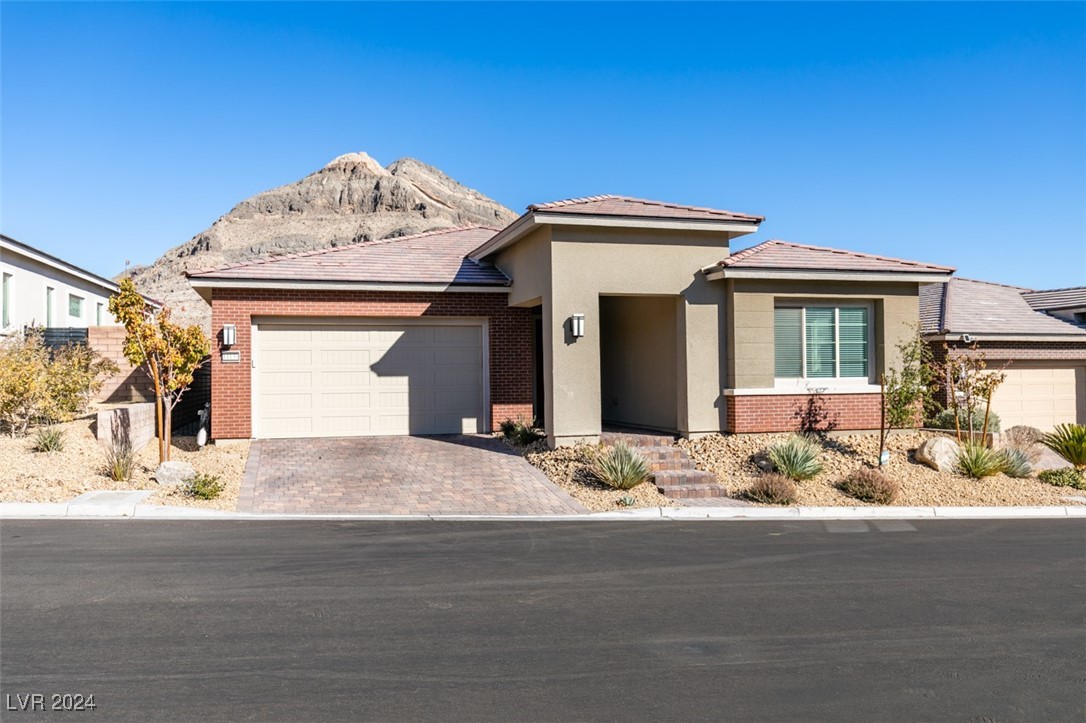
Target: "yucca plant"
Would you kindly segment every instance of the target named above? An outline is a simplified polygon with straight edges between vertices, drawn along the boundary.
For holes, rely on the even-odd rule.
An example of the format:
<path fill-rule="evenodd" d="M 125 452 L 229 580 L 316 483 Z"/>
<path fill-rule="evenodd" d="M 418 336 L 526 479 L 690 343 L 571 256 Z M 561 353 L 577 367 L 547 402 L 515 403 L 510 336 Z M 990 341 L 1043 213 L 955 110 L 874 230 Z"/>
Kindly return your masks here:
<path fill-rule="evenodd" d="M 1074 424 L 1061 424 L 1056 426 L 1053 432 L 1044 435 L 1041 440 L 1043 444 L 1071 464 L 1078 470 L 1086 470 L 1086 425 Z"/>
<path fill-rule="evenodd" d="M 106 451 L 107 473 L 113 481 L 126 481 L 130 480 L 135 464 L 135 453 L 127 439 L 114 439 Z"/>
<path fill-rule="evenodd" d="M 1032 466 L 1030 461 L 1029 454 L 1021 449 L 1010 447 L 1000 450 L 999 454 L 1002 459 L 1002 471 L 1011 478 L 1024 478 L 1029 476 L 1032 471 Z"/>
<path fill-rule="evenodd" d="M 796 501 L 797 492 L 795 483 L 789 478 L 777 473 L 769 473 L 758 476 L 745 494 L 748 499 L 767 504 L 779 504 L 784 505 L 791 504 Z"/>
<path fill-rule="evenodd" d="M 46 453 L 63 451 L 65 444 L 65 437 L 64 433 L 61 429 L 54 427 L 45 427 L 38 430 L 36 434 L 34 449 L 38 452 L 42 452 Z"/>
<path fill-rule="evenodd" d="M 592 467 L 593 474 L 606 485 L 615 489 L 628 490 L 640 485 L 648 479 L 650 473 L 648 463 L 643 455 L 623 442 L 619 442 L 597 456 Z"/>
<path fill-rule="evenodd" d="M 957 468 L 960 473 L 966 476 L 979 479 L 994 475 L 1004 471 L 1004 455 L 980 443 L 973 443 L 965 442 L 960 450 L 957 462 Z"/>
<path fill-rule="evenodd" d="M 811 479 L 822 471 L 822 464 L 819 458 L 821 453 L 821 445 L 816 439 L 805 435 L 795 435 L 785 441 L 770 447 L 767 454 L 775 469 L 779 473 L 794 480 L 804 480 Z"/>

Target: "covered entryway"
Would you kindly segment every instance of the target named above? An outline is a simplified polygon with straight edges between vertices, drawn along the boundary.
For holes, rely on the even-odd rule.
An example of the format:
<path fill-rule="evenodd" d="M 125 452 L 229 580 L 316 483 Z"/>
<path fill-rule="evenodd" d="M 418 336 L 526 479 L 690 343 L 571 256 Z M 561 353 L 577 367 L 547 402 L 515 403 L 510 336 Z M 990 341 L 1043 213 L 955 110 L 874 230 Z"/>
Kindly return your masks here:
<path fill-rule="evenodd" d="M 1017 425 L 1027 425 L 1046 431 L 1061 423 L 1086 423 L 1086 367 L 1074 366 L 1026 367 L 1013 364 L 1006 369 L 1006 379 L 993 395 L 992 408 L 1000 417 L 1002 430 Z"/>
<path fill-rule="evenodd" d="M 484 356 L 485 327 L 478 321 L 447 320 L 442 322 L 294 320 L 258 323 L 255 330 L 253 392 L 254 438 L 281 438 L 482 433 L 485 429 L 486 388 Z"/>

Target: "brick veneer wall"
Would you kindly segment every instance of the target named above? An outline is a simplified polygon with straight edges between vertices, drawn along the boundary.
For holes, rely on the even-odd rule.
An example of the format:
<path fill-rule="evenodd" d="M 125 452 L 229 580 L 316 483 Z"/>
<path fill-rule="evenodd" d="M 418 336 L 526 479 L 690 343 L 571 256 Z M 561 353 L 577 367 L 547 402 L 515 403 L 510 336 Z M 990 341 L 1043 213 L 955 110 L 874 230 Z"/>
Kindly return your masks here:
<path fill-rule="evenodd" d="M 118 374 L 106 380 L 95 401 L 113 403 L 153 401 L 154 397 L 153 385 L 150 378 L 142 368 L 133 367 L 123 355 L 123 345 L 126 333 L 123 326 L 93 326 L 88 328 L 87 345 L 102 356 L 114 362 L 120 370 Z"/>
<path fill-rule="evenodd" d="M 381 318 L 486 317 L 489 322 L 490 409 L 492 429 L 508 418 L 531 417 L 533 391 L 532 318 L 530 309 L 509 307 L 506 293 L 447 293 L 417 292 L 214 289 L 212 296 L 212 437 L 219 439 L 251 437 L 251 320 L 253 316 L 302 317 L 374 317 Z M 237 343 L 232 349 L 241 352 L 241 364 L 222 364 L 221 359 L 221 331 L 224 323 L 234 323 L 237 329 Z"/>
<path fill-rule="evenodd" d="M 728 431 L 739 434 L 750 433 L 796 431 L 809 425 L 821 431 L 878 429 L 880 425 L 880 398 L 878 394 L 798 394 L 794 395 L 740 395 L 727 397 L 727 415 Z"/>

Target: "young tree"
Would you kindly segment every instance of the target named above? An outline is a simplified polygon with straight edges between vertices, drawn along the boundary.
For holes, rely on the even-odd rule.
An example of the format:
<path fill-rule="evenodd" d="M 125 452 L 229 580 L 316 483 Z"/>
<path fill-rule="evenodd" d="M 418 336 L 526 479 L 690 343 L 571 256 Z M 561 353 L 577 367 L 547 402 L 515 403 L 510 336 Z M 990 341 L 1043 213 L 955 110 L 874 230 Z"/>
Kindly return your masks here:
<path fill-rule="evenodd" d="M 922 338 L 919 327 L 914 325 L 911 337 L 897 346 L 900 359 L 899 366 L 880 376 L 881 417 L 880 432 L 880 453 L 879 462 L 881 467 L 886 447 L 886 441 L 891 430 L 915 426 L 918 418 L 932 403 L 933 387 L 936 376 L 933 366 L 933 357 L 930 347 Z"/>
<path fill-rule="evenodd" d="M 156 315 L 138 292 L 135 284 L 129 277 L 121 281 L 119 293 L 109 299 L 109 311 L 124 325 L 127 332 L 124 347 L 125 357 L 135 366 L 143 366 L 154 383 L 160 462 L 169 461 L 172 431 L 171 413 L 192 381 L 194 374 L 210 351 L 210 342 L 199 327 L 194 325 L 184 328 L 170 321 L 170 310 L 166 306 Z"/>
<path fill-rule="evenodd" d="M 962 441 L 961 423 L 964 418 L 967 427 L 969 444 L 975 443 L 976 430 L 974 420 L 981 404 L 984 404 L 984 419 L 982 429 L 982 440 L 987 437 L 991 411 L 991 397 L 1006 378 L 1005 366 L 995 370 L 989 370 L 985 353 L 980 350 L 977 342 L 973 342 L 968 348 L 960 350 L 952 350 L 945 344 L 946 355 L 945 361 L 937 367 L 937 374 L 948 390 L 948 408 L 953 411 L 957 440 Z"/>

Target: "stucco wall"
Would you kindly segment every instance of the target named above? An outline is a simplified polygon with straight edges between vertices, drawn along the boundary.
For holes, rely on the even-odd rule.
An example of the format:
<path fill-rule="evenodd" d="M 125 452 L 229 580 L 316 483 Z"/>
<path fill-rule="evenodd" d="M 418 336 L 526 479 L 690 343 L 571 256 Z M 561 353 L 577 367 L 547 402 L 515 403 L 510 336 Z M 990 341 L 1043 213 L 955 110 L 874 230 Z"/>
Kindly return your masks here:
<path fill-rule="evenodd" d="M 899 362 L 897 347 L 912 335 L 919 320 L 918 284 L 912 283 L 890 283 L 803 281 L 727 280 L 726 284 L 729 307 L 727 384 L 729 388 L 742 389 L 772 388 L 774 384 L 774 307 L 778 299 L 855 302 L 864 301 L 872 303 L 875 358 L 872 365 L 872 380 L 877 381 L 879 374 Z"/>
<path fill-rule="evenodd" d="M 102 304 L 102 325 L 116 325 L 115 321 L 108 311 L 108 293 L 100 287 L 88 281 L 5 248 L 0 255 L 0 273 L 11 275 L 9 294 L 9 329 L 20 329 L 25 326 L 84 327 L 97 325 L 97 304 Z M 83 298 L 82 314 L 78 317 L 69 315 L 69 293 Z M 47 324 L 46 301 L 46 287 L 53 288 L 51 324 Z"/>
<path fill-rule="evenodd" d="M 673 431 L 677 429 L 677 365 L 678 353 L 676 332 L 678 297 L 649 297 L 605 296 L 600 298 L 602 419 L 606 422 Z"/>
<path fill-rule="evenodd" d="M 544 317 L 544 371 L 549 384 L 544 395 L 549 437 L 552 445 L 596 440 L 601 430 L 601 337 L 599 299 L 601 295 L 677 296 L 676 371 L 676 427 L 686 435 L 721 430 L 724 424 L 722 339 L 724 294 L 721 285 L 706 280 L 697 272 L 727 256 L 728 233 L 657 231 L 558 226 L 551 228 L 549 290 L 543 297 Z M 513 277 L 513 298 L 528 298 L 538 290 L 539 279 L 524 279 L 525 270 L 530 276 L 547 273 L 543 268 L 529 269 L 528 254 L 540 255 L 538 250 L 519 250 L 519 243 L 504 253 L 498 264 Z M 566 321 L 577 312 L 585 315 L 585 337 L 573 340 Z M 510 262 L 523 254 L 516 274 Z M 516 287 L 523 282 L 530 291 L 522 292 Z"/>

